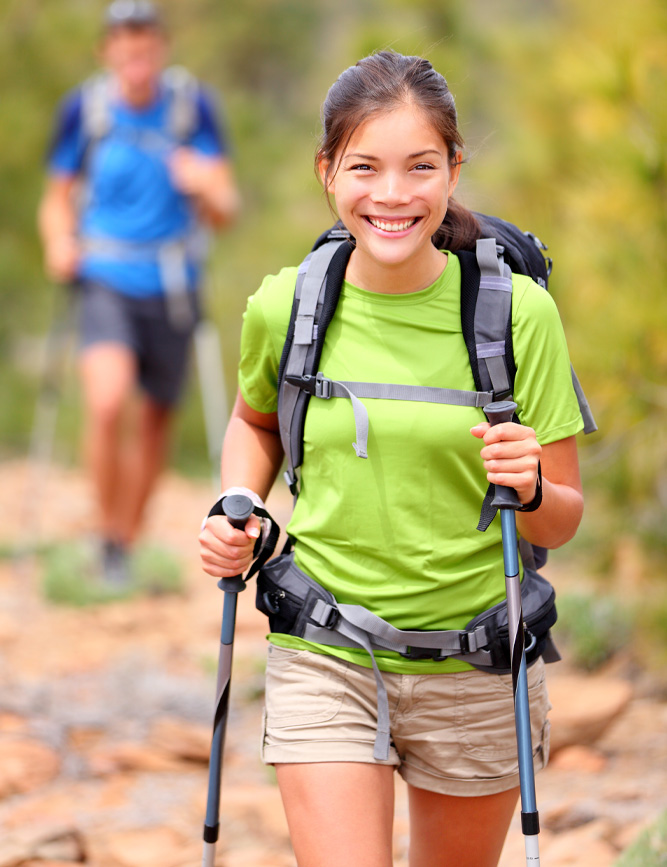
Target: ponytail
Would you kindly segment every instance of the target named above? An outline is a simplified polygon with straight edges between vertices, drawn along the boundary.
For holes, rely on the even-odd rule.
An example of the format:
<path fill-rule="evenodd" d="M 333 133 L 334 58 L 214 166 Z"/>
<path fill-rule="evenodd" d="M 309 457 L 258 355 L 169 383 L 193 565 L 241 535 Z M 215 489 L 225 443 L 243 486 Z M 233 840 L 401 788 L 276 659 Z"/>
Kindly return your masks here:
<path fill-rule="evenodd" d="M 433 244 L 439 249 L 445 249 L 455 252 L 459 250 L 474 250 L 476 241 L 483 236 L 479 222 L 473 213 L 455 200 L 450 198 L 446 215 L 440 227 L 432 237 Z"/>

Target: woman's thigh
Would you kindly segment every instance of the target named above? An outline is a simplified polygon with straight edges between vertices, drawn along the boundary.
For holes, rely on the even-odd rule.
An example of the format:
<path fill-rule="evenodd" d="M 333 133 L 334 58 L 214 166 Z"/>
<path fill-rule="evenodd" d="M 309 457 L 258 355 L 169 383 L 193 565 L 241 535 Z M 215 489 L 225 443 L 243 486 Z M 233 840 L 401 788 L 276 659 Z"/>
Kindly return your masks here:
<path fill-rule="evenodd" d="M 518 799 L 519 789 L 515 788 L 500 793 L 475 797 L 460 797 L 440 794 L 409 786 L 410 830 L 410 867 L 492 867 L 496 867 Z"/>
<path fill-rule="evenodd" d="M 393 768 L 388 766 L 349 762 L 276 764 L 276 772 L 298 867 L 391 867 L 394 796 Z"/>

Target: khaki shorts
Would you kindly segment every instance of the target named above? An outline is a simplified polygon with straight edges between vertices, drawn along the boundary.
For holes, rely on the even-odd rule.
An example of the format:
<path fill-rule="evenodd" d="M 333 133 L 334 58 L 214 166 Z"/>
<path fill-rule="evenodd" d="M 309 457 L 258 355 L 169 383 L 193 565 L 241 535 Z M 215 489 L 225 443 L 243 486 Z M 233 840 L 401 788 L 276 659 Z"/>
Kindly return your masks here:
<path fill-rule="evenodd" d="M 408 784 L 430 791 L 457 796 L 478 796 L 501 792 L 519 785 L 518 766 L 511 676 L 474 671 L 428 675 L 381 673 L 388 691 L 392 740 L 388 761 L 379 763 L 395 766 Z M 373 755 L 377 716 L 376 686 L 373 671 L 332 656 L 270 645 L 268 652 L 262 758 L 268 764 L 304 762 L 375 762 Z M 548 697 L 542 658 L 528 668 L 528 679 L 534 765 L 536 772 L 547 765 L 549 746 Z"/>

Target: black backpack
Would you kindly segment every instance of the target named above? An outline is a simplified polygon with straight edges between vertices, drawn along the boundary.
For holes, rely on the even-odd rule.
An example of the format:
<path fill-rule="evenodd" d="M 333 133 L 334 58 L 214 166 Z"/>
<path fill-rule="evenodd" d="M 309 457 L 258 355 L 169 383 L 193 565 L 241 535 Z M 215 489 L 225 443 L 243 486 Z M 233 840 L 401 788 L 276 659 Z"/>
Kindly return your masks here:
<path fill-rule="evenodd" d="M 508 399 L 512 394 L 516 369 L 513 355 L 511 322 L 512 272 L 529 276 L 547 291 L 552 262 L 542 254 L 547 248 L 537 237 L 497 217 L 475 214 L 484 235 L 471 250 L 455 250 L 461 266 L 461 314 L 463 335 L 467 348 L 476 391 L 472 392 L 440 388 L 332 381 L 318 370 L 327 329 L 336 310 L 347 264 L 353 248 L 353 240 L 341 222 L 321 235 L 299 269 L 288 330 L 280 362 L 278 382 L 278 413 L 281 439 L 287 459 L 286 480 L 295 499 L 299 490 L 298 470 L 302 462 L 305 415 L 310 398 L 347 398 L 352 402 L 357 432 L 355 451 L 359 457 L 367 458 L 366 445 L 369 419 L 360 398 L 376 398 L 423 401 L 482 407 L 493 401 Z M 573 369 L 573 384 L 578 398 L 586 434 L 598 428 Z M 485 530 L 495 513 L 485 508 L 478 529 Z"/>

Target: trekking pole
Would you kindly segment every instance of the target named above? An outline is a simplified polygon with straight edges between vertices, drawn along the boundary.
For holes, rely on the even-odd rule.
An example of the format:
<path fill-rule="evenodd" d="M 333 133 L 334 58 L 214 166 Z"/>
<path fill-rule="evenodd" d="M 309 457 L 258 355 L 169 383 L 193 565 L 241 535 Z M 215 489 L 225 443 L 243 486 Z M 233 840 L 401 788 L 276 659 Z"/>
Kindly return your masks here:
<path fill-rule="evenodd" d="M 213 867 L 215 859 L 215 849 L 219 834 L 220 797 L 223 753 L 228 716 L 233 648 L 238 594 L 247 586 L 241 574 L 230 578 L 221 578 L 217 585 L 224 591 L 223 612 L 219 654 L 214 725 L 209 764 L 209 776 L 206 815 L 203 836 L 204 844 L 202 867 Z M 251 499 L 243 495 L 229 495 L 222 500 L 221 507 L 229 522 L 237 529 L 243 529 L 254 508 Z"/>
<path fill-rule="evenodd" d="M 41 532 L 41 499 L 46 486 L 46 480 L 52 463 L 58 410 L 70 361 L 78 300 L 76 282 L 64 287 L 58 287 L 54 300 L 55 312 L 45 339 L 43 355 L 40 367 L 40 380 L 28 448 L 27 465 L 27 476 L 22 507 L 22 526 L 26 537 L 19 541 L 16 552 L 18 558 L 39 548 Z"/>
<path fill-rule="evenodd" d="M 517 536 L 515 511 L 522 506 L 514 489 L 496 485 L 493 505 L 500 510 L 506 588 L 511 667 L 513 689 L 521 798 L 521 824 L 525 842 L 526 860 L 527 867 L 540 867 L 539 848 L 539 815 L 537 811 L 529 708 L 523 618 L 520 585 Z M 484 411 L 491 425 L 512 421 L 517 405 L 511 401 L 499 401 L 486 405 Z"/>

